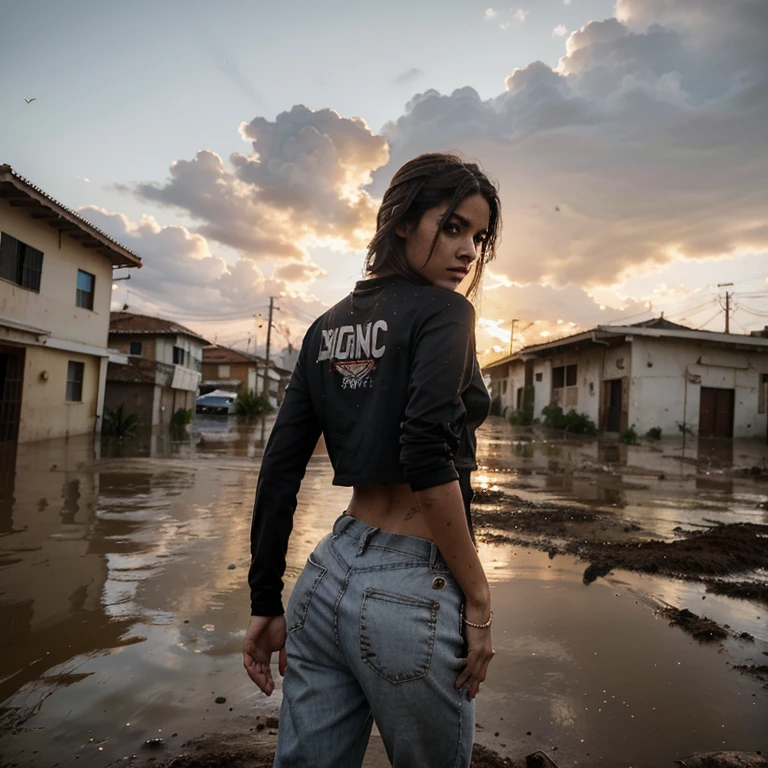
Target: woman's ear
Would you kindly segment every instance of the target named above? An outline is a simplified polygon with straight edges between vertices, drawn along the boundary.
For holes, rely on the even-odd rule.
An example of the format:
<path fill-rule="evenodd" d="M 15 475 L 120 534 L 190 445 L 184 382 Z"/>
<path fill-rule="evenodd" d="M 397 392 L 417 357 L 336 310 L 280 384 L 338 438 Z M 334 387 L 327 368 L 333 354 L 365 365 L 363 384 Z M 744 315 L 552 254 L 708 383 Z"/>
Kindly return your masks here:
<path fill-rule="evenodd" d="M 395 224 L 395 233 L 401 238 L 405 239 L 409 233 L 411 229 L 407 222 L 401 219 Z"/>

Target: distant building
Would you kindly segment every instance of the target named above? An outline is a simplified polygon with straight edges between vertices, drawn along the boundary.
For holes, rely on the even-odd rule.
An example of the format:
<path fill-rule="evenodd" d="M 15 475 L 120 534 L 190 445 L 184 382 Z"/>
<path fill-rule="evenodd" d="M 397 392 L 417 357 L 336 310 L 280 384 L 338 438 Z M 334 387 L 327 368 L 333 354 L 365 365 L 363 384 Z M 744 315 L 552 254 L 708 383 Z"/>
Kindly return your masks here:
<path fill-rule="evenodd" d="M 123 413 L 137 413 L 142 424 L 153 426 L 168 424 L 173 413 L 180 409 L 194 409 L 201 378 L 202 351 L 208 341 L 187 328 L 170 320 L 126 311 L 111 312 L 109 346 L 127 356 L 127 364 L 111 362 L 108 368 L 105 407 L 113 411 L 123 404 Z"/>
<path fill-rule="evenodd" d="M 109 352 L 107 348 L 113 267 L 141 267 L 141 258 L 16 173 L 7 165 L 0 165 L 0 442 L 26 442 L 89 433 L 100 427 Z"/>
<path fill-rule="evenodd" d="M 541 417 L 542 408 L 552 403 L 587 414 L 603 432 L 619 432 L 633 426 L 640 435 L 657 426 L 667 435 L 679 434 L 684 427 L 703 437 L 767 437 L 768 359 L 768 338 L 758 334 L 746 335 L 699 331 L 659 318 L 630 326 L 599 326 L 583 333 L 528 347 L 485 366 L 483 372 L 491 378 L 491 395 L 496 408 L 503 414 L 531 407 L 534 417 Z"/>
<path fill-rule="evenodd" d="M 202 374 L 201 391 L 210 391 L 217 389 L 232 391 L 239 394 L 247 391 L 264 392 L 264 373 L 267 368 L 266 359 L 244 351 L 217 345 L 211 345 L 204 348 L 202 354 Z M 272 405 L 277 406 L 282 400 L 291 372 L 270 361 L 268 379 L 269 398 Z"/>

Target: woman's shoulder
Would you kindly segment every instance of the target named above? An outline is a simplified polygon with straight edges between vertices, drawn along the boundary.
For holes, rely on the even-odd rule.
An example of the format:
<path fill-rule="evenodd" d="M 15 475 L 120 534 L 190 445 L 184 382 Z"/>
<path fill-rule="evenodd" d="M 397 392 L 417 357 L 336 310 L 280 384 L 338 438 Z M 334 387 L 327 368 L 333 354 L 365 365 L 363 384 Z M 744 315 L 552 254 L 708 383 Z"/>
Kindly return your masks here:
<path fill-rule="evenodd" d="M 422 303 L 424 319 L 438 315 L 446 320 L 460 322 L 473 326 L 475 322 L 475 309 L 472 303 L 461 293 L 434 286 L 420 286 L 422 293 L 420 297 Z"/>

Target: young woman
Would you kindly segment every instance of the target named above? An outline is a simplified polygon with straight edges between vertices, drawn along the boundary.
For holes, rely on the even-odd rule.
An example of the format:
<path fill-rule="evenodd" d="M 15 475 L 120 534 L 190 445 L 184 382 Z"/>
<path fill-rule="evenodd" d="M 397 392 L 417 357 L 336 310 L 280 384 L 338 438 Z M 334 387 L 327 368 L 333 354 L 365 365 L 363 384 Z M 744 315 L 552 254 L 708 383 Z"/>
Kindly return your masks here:
<path fill-rule="evenodd" d="M 276 651 L 284 680 L 276 765 L 280 768 L 354 768 L 361 765 L 374 719 L 394 768 L 468 767 L 474 734 L 474 701 L 492 658 L 490 590 L 474 546 L 469 511 L 469 476 L 475 465 L 475 430 L 488 414 L 489 400 L 476 361 L 473 305 L 456 290 L 465 280 L 471 297 L 479 285 L 485 264 L 493 257 L 500 228 L 500 206 L 496 189 L 477 166 L 451 154 L 425 154 L 407 163 L 395 175 L 384 196 L 366 263 L 367 278 L 310 327 L 268 444 L 258 480 L 251 535 L 251 618 L 242 650 L 248 676 L 269 696 L 275 688 L 269 664 Z M 281 596 L 285 558 L 300 482 L 321 433 L 324 437 L 337 485 L 354 487 L 350 504 L 309 558 L 283 615 Z"/>

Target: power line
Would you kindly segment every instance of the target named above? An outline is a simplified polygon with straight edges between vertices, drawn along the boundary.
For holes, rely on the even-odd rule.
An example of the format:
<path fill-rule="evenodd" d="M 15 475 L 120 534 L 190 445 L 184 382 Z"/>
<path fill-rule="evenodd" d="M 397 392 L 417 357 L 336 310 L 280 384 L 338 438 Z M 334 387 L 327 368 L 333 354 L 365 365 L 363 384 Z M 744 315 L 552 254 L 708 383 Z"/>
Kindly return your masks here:
<path fill-rule="evenodd" d="M 719 316 L 722 310 L 720 309 L 714 315 L 705 322 L 699 326 L 698 326 L 697 330 L 701 330 L 702 329 L 713 320 Z"/>

